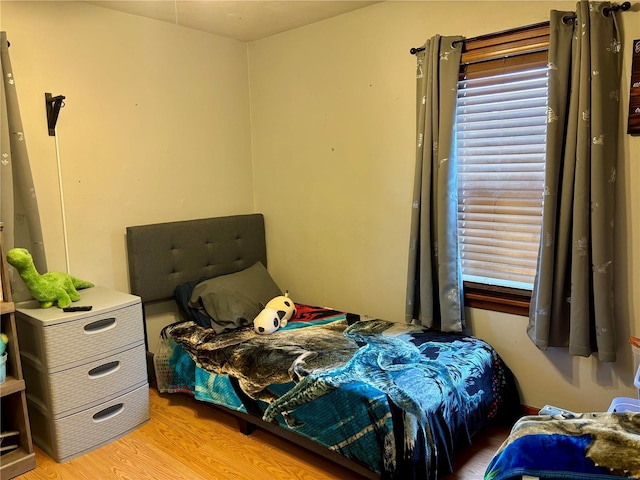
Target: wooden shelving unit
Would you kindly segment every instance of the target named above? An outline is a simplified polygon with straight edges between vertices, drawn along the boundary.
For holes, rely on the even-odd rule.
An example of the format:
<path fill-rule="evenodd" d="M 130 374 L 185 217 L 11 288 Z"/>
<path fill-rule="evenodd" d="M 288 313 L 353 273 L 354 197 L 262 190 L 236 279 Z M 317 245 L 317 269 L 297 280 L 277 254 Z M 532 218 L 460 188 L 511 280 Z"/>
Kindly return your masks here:
<path fill-rule="evenodd" d="M 13 478 L 35 468 L 36 464 L 32 440 L 26 400 L 25 382 L 23 378 L 15 319 L 15 306 L 12 301 L 3 235 L 3 226 L 0 222 L 1 291 L 0 312 L 1 318 L 0 331 L 8 336 L 6 372 L 6 380 L 0 386 L 0 476 L 3 480 Z"/>

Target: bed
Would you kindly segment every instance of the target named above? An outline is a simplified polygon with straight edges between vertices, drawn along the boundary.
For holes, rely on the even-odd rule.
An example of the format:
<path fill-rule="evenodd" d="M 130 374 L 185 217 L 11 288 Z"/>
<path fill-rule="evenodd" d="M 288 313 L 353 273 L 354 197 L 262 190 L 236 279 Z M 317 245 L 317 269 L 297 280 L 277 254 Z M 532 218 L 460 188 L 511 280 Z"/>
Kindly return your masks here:
<path fill-rule="evenodd" d="M 597 412 L 590 413 L 526 416 L 517 421 L 507 439 L 492 458 L 485 473 L 485 480 L 518 480 L 524 477 L 531 479 L 599 480 L 627 478 L 640 479 L 640 413 L 626 412 Z"/>
<path fill-rule="evenodd" d="M 259 277 L 266 296 L 272 292 L 268 279 L 263 282 L 267 265 L 264 219 L 260 213 L 127 227 L 127 247 L 131 292 L 141 297 L 143 305 L 172 299 L 177 301 L 186 319 L 165 327 L 155 361 L 159 389 L 164 392 L 185 392 L 237 415 L 243 434 L 260 427 L 293 441 L 369 478 L 437 479 L 451 472 L 453 455 L 471 442 L 471 438 L 490 422 L 514 419 L 521 411 L 513 376 L 491 345 L 469 335 L 428 331 L 421 327 L 368 318 L 319 306 L 296 304 L 296 314 L 286 326 L 269 335 L 258 335 L 250 324 L 251 314 L 243 308 L 255 308 L 253 295 L 256 284 L 246 281 L 250 271 L 252 281 Z M 217 318 L 226 310 L 232 318 Z M 220 315 L 210 315 L 212 309 Z"/>
<path fill-rule="evenodd" d="M 485 480 L 519 480 L 525 476 L 529 479 L 601 480 L 627 478 L 640 479 L 640 400 L 636 398 L 615 397 L 606 412 L 578 413 L 564 410 L 558 411 L 554 407 L 541 411 L 539 415 L 522 417 L 514 425 L 509 436 L 491 459 L 485 473 Z M 640 390 L 640 364 L 635 375 L 634 385 Z"/>

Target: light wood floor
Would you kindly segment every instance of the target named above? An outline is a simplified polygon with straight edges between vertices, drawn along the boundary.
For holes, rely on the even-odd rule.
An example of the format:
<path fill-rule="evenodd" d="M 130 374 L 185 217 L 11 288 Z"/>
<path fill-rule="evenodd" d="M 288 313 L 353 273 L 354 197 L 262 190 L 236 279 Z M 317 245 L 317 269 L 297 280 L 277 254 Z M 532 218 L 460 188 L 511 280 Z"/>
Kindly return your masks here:
<path fill-rule="evenodd" d="M 151 421 L 117 441 L 63 464 L 58 464 L 36 447 L 36 469 L 21 476 L 19 480 L 145 480 L 202 480 L 206 479 L 265 480 L 361 480 L 362 477 L 334 463 L 263 430 L 258 430 L 248 437 L 239 432 L 235 418 L 230 414 L 181 394 L 160 395 L 155 388 L 150 388 Z M 480 480 L 490 459 L 507 436 L 508 428 L 492 427 L 476 437 L 473 445 L 461 452 L 455 463 L 455 473 L 446 480 Z"/>

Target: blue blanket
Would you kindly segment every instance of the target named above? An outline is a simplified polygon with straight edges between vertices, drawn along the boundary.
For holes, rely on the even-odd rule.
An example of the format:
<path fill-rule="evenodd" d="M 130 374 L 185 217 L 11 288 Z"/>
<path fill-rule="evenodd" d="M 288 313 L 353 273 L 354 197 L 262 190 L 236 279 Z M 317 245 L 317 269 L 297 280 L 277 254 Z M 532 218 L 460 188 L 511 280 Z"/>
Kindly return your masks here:
<path fill-rule="evenodd" d="M 534 416 L 524 417 L 515 424 L 509 437 L 501 447 L 491 461 L 485 473 L 485 480 L 499 480 L 520 479 L 523 474 L 544 479 L 577 479 L 581 480 L 600 479 L 640 478 L 640 414 L 628 413 L 590 413 L 576 415 Z"/>
<path fill-rule="evenodd" d="M 450 472 L 454 453 L 470 443 L 471 436 L 497 415 L 519 409 L 519 401 L 511 374 L 494 350 L 482 340 L 460 334 L 430 332 L 423 328 L 380 320 L 350 322 L 343 318 L 306 322 L 302 327 L 295 322 L 269 336 L 257 335 L 250 328 L 217 335 L 191 322 L 174 325 L 166 330 L 172 376 L 165 391 L 189 391 L 199 399 L 258 416 L 296 432 L 380 474 L 382 478 L 415 479 L 433 479 Z"/>

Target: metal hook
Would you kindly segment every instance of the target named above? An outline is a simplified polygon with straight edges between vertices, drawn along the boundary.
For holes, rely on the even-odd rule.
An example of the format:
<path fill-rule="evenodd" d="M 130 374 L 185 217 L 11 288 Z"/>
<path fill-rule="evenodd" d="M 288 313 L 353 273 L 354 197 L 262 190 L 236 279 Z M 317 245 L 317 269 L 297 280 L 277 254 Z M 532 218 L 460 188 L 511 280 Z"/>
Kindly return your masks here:
<path fill-rule="evenodd" d="M 55 128 L 57 121 L 60 109 L 65 106 L 64 102 L 65 96 L 60 95 L 53 97 L 51 93 L 45 93 L 45 98 L 47 118 L 49 136 L 55 136 Z"/>

